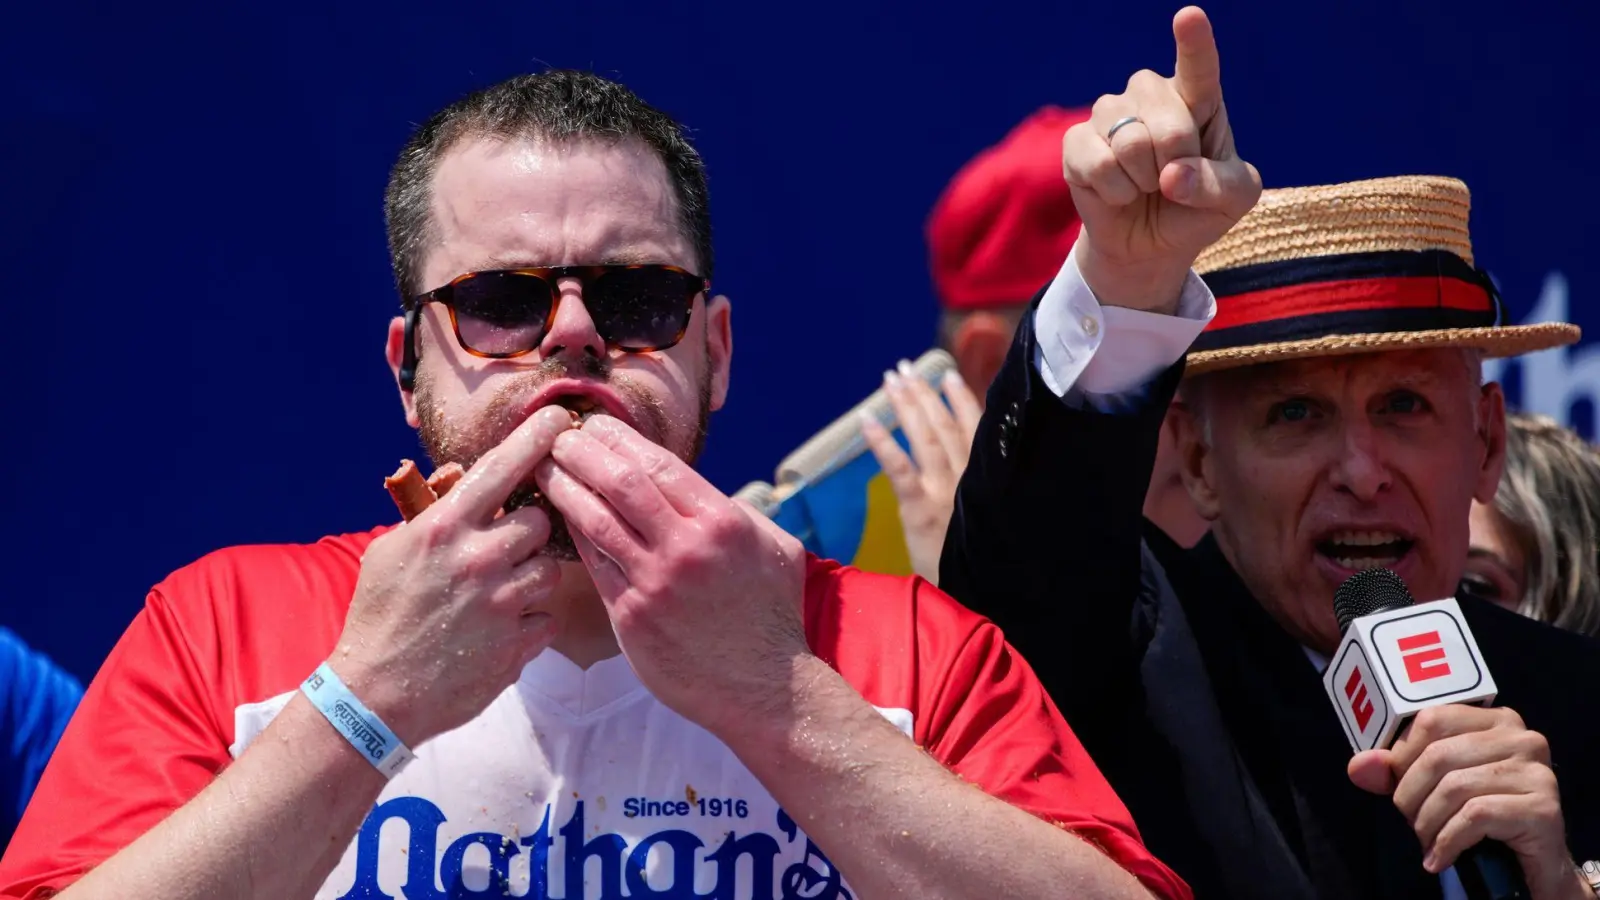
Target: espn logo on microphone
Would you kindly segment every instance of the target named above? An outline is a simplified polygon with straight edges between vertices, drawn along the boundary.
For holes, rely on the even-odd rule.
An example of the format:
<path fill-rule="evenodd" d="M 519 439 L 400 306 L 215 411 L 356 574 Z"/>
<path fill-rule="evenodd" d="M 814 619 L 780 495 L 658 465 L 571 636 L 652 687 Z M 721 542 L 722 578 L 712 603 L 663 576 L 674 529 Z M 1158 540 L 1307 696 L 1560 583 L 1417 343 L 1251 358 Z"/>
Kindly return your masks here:
<path fill-rule="evenodd" d="M 1457 695 L 1470 694 L 1483 683 L 1487 672 L 1456 611 L 1454 616 L 1444 610 L 1413 607 L 1399 615 L 1376 624 L 1371 629 L 1371 637 L 1380 663 L 1399 696 L 1412 703 L 1435 701 L 1458 702 Z"/>
<path fill-rule="evenodd" d="M 1323 679 L 1352 747 L 1358 751 L 1389 745 L 1410 717 L 1423 708 L 1448 703 L 1491 703 L 1497 690 L 1454 598 L 1368 615 L 1352 622 Z"/>
<path fill-rule="evenodd" d="M 1359 750 L 1375 746 L 1382 735 L 1393 733 L 1391 710 L 1384 693 L 1376 684 L 1372 665 L 1361 643 L 1347 640 L 1340 648 L 1324 679 L 1348 737 Z"/>

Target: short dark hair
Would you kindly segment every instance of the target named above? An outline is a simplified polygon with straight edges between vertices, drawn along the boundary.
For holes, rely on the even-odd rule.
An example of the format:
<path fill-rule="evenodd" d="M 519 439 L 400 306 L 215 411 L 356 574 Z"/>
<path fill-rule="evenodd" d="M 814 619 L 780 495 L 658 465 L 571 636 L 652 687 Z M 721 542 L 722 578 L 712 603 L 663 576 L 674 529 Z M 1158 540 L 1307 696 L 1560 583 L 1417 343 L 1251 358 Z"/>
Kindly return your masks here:
<path fill-rule="evenodd" d="M 422 257 L 431 238 L 431 182 L 440 160 L 462 139 L 477 136 L 565 141 L 586 140 L 609 142 L 638 139 L 663 161 L 676 198 L 680 228 L 695 248 L 700 276 L 711 278 L 713 263 L 707 184 L 704 165 L 681 125 L 620 84 L 587 72 L 553 69 L 541 73 L 517 76 L 466 96 L 432 116 L 410 137 L 392 170 L 385 194 L 385 215 L 394 279 L 404 305 L 424 289 L 419 283 Z"/>

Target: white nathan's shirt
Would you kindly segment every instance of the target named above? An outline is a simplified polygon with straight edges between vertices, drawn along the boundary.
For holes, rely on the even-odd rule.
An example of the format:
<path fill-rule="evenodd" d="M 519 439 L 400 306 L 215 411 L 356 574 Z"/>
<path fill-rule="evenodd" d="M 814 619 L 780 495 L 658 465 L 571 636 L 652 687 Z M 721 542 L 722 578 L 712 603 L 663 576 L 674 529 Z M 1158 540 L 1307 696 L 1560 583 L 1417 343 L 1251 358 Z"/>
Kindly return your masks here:
<path fill-rule="evenodd" d="M 623 656 L 612 657 L 584 670 L 554 651 L 546 651 L 476 719 L 415 748 L 416 758 L 387 785 L 361 831 L 317 896 L 318 900 L 399 897 L 415 900 L 468 896 L 504 896 L 601 900 L 612 898 L 852 898 L 839 874 L 732 752 L 714 736 L 660 703 L 639 681 Z M 237 710 L 235 757 L 293 697 L 287 694 Z M 910 710 L 885 708 L 882 713 L 910 738 L 913 730 Z"/>
<path fill-rule="evenodd" d="M 317 896 L 326 900 L 528 897 L 538 900 L 689 898 L 724 900 L 844 899 L 854 895 L 818 846 L 884 833 L 885 823 L 850 823 L 815 840 L 800 832 L 746 768 L 720 741 L 655 701 L 620 655 L 583 671 L 557 653 L 544 652 L 472 722 L 412 748 L 417 756 L 385 788 Z M 0 899 L 39 900 L 65 888 L 192 799 L 243 753 L 338 643 L 365 549 L 386 527 L 305 544 L 235 547 L 209 555 L 163 580 L 105 662 L 61 741 L 0 867 Z M 1034 676 L 994 626 L 920 579 L 887 577 L 809 557 L 805 577 L 804 622 L 809 649 L 932 758 L 981 790 L 1091 841 L 1162 897 L 1186 898 L 1188 888 L 1145 849 L 1128 814 Z M 904 823 L 905 828 L 954 829 L 962 824 L 937 819 Z"/>

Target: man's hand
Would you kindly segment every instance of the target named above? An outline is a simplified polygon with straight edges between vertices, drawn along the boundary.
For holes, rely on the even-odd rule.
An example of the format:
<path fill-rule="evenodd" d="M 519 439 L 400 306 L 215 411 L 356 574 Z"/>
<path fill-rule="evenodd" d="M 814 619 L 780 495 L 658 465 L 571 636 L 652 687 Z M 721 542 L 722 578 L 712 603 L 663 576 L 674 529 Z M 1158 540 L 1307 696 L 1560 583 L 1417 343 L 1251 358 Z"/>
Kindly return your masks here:
<path fill-rule="evenodd" d="M 908 362 L 901 361 L 898 372 L 885 372 L 885 389 L 901 429 L 905 432 L 912 451 L 909 457 L 883 425 L 869 415 L 862 415 L 863 437 L 880 464 L 895 493 L 906 544 L 914 572 L 937 585 L 939 560 L 953 511 L 956 489 L 967 462 L 983 407 L 954 369 L 944 375 L 943 391 L 950 404 L 948 408 L 930 386 L 915 374 Z"/>
<path fill-rule="evenodd" d="M 558 434 L 573 429 L 569 412 L 553 406 L 537 412 L 476 463 L 445 495 L 413 520 L 375 540 L 366 551 L 345 628 L 329 663 L 359 697 L 411 746 L 468 721 L 484 709 L 555 636 L 553 619 L 540 607 L 552 594 L 561 575 L 556 561 L 540 554 L 551 532 L 545 512 L 530 506 L 499 515 L 507 497 L 530 477 L 536 463 L 547 457 Z"/>
<path fill-rule="evenodd" d="M 1084 226 L 1075 251 L 1084 280 L 1102 304 L 1172 314 L 1192 263 L 1203 249 L 1223 235 L 1254 206 L 1261 192 L 1261 178 L 1253 166 L 1239 158 L 1223 100 L 1218 53 L 1210 23 L 1201 9 L 1188 6 L 1176 15 L 1172 24 L 1178 52 L 1174 76 L 1167 79 L 1147 69 L 1131 76 L 1124 94 L 1102 96 L 1094 105 L 1091 119 L 1070 129 L 1064 139 L 1064 171 Z"/>
<path fill-rule="evenodd" d="M 1543 736 L 1526 728 L 1520 717 L 1510 709 L 1450 705 L 1427 709 L 1417 715 L 1402 738 L 1391 749 L 1366 751 L 1353 756 L 1347 772 L 1357 786 L 1374 793 L 1393 794 L 1394 803 L 1417 833 L 1425 853 L 1424 867 L 1435 874 L 1454 864 L 1463 851 L 1485 839 L 1499 840 L 1516 853 L 1534 899 L 1593 897 L 1577 875 L 1567 846 L 1556 778 L 1550 766 L 1549 747 Z"/>
<path fill-rule="evenodd" d="M 802 619 L 805 555 L 799 542 L 750 507 L 728 498 L 672 453 L 649 441 L 617 418 L 595 414 L 580 429 L 557 437 L 550 458 L 534 469 L 542 492 L 565 518 L 579 552 L 608 611 L 620 647 L 643 683 L 666 705 L 725 740 L 730 730 L 751 727 L 787 702 L 801 660 L 809 656 Z"/>

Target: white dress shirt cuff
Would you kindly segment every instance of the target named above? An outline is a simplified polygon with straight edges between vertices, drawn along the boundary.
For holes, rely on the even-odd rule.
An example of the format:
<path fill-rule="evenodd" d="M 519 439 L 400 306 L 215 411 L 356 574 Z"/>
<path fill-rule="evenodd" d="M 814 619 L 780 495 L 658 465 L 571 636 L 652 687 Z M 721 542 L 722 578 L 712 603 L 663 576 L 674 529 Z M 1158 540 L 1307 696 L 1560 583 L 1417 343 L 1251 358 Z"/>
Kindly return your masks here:
<path fill-rule="evenodd" d="M 1113 411 L 1137 402 L 1152 381 L 1182 357 L 1216 313 L 1215 297 L 1196 273 L 1190 270 L 1181 292 L 1175 316 L 1117 307 L 1102 307 L 1084 280 L 1071 252 L 1035 311 L 1036 350 L 1034 363 L 1047 387 L 1071 405 L 1087 404 L 1103 411 Z"/>

